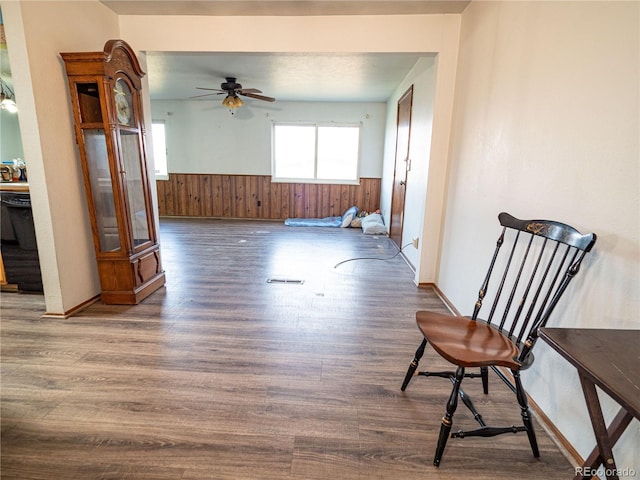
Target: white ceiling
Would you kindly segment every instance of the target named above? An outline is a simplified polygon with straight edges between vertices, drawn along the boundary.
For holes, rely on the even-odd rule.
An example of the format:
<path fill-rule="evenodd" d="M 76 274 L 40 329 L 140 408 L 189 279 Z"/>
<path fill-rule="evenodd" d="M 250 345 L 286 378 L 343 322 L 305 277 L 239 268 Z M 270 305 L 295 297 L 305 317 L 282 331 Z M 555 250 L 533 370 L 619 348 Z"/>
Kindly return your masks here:
<path fill-rule="evenodd" d="M 256 88 L 279 101 L 340 101 L 379 102 L 386 101 L 422 55 L 413 53 L 339 54 L 303 54 L 147 52 L 147 70 L 152 100 L 185 99 L 205 93 L 195 87 L 219 88 L 225 77 L 235 77 L 244 88 Z M 100 0 L 108 7 L 121 15 L 214 15 L 221 16 L 244 15 L 364 15 L 461 13 L 470 1 L 444 0 L 270 0 L 255 1 L 233 0 L 177 1 L 173 0 Z M 221 95 L 198 98 L 203 101 L 222 100 Z M 246 99 L 250 103 L 259 100 Z"/>
<path fill-rule="evenodd" d="M 222 53 L 175 53 L 147 52 L 147 67 L 151 98 L 155 100 L 184 99 L 208 93 L 195 87 L 219 88 L 225 77 L 235 77 L 244 88 L 256 88 L 279 101 L 339 101 L 382 102 L 386 101 L 422 55 L 413 53 L 337 54 L 254 54 Z M 224 97 L 210 96 L 196 99 L 205 101 Z"/>

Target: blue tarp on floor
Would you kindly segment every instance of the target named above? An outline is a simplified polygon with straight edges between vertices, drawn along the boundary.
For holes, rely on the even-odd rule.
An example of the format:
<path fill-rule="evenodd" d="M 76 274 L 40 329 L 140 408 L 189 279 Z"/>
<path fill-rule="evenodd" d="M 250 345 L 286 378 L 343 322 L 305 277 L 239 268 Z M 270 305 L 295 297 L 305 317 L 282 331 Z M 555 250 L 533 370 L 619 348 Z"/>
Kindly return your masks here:
<path fill-rule="evenodd" d="M 336 216 L 321 218 L 287 218 L 284 223 L 286 226 L 301 227 L 349 227 L 352 221 L 358 213 L 358 209 L 357 206 L 352 206 L 341 216 Z"/>
<path fill-rule="evenodd" d="M 342 223 L 342 217 L 326 217 L 324 218 L 290 218 L 286 219 L 284 223 L 286 226 L 301 227 L 341 227 Z"/>

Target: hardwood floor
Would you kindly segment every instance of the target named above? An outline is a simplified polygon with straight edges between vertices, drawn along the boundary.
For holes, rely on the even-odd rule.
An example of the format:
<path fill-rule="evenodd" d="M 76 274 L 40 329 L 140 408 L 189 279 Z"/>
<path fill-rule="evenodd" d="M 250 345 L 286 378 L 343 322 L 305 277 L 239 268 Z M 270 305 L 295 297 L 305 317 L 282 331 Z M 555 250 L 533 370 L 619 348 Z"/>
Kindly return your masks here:
<path fill-rule="evenodd" d="M 421 337 L 415 325 L 415 310 L 445 308 L 432 291 L 414 287 L 412 273 L 399 256 L 386 261 L 354 260 L 333 268 L 340 261 L 356 257 L 390 258 L 396 251 L 387 237 L 364 236 L 356 229 L 292 228 L 275 222 L 172 218 L 161 220 L 161 248 L 168 284 L 136 307 L 95 304 L 68 320 L 42 319 L 43 299 L 38 295 L 2 294 L 1 353 L 1 479 L 156 479 L 334 479 L 567 479 L 574 470 L 541 428 L 537 430 L 542 458 L 534 460 L 525 435 L 450 440 L 440 468 L 431 466 L 439 427 L 451 386 L 449 380 L 416 378 L 404 393 L 399 391 L 403 376 Z M 493 375 L 488 397 L 482 394 L 479 381 L 464 382 L 486 420 L 501 424 L 521 423 L 511 392 Z M 461 405 L 454 418 L 454 425 L 474 426 L 470 413 Z M 266 283 L 268 278 L 305 280 L 303 284 Z M 421 364 L 440 363 L 430 350 Z"/>

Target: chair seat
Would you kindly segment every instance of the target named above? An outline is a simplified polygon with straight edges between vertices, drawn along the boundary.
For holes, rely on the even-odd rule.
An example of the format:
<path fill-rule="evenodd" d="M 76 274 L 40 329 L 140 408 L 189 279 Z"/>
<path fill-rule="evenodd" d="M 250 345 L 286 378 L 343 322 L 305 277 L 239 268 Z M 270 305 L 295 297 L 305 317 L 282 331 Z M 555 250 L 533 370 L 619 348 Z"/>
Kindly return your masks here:
<path fill-rule="evenodd" d="M 416 316 L 417 324 L 424 336 L 432 346 L 443 358 L 456 365 L 466 367 L 480 367 L 498 365 L 517 370 L 521 369 L 521 365 L 516 359 L 519 353 L 517 346 L 506 336 L 484 322 L 471 320 L 465 317 L 452 316 L 429 311 L 417 311 Z"/>

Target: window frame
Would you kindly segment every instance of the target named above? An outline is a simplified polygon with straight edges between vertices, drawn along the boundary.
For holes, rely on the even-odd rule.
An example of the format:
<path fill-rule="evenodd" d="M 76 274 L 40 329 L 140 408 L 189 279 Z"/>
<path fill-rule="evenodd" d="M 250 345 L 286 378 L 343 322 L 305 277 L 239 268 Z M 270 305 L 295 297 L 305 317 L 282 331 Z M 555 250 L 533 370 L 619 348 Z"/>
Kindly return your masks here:
<path fill-rule="evenodd" d="M 297 183 L 320 184 L 335 184 L 356 185 L 360 185 L 360 168 L 362 145 L 362 122 L 319 122 L 297 121 L 273 121 L 271 127 L 271 183 Z M 356 162 L 356 175 L 354 179 L 321 179 L 317 178 L 318 166 L 318 129 L 321 127 L 339 127 L 358 128 L 358 146 Z M 276 170 L 276 158 L 275 153 L 276 131 L 276 126 L 311 126 L 315 127 L 314 155 L 314 178 L 277 177 L 275 174 Z"/>

